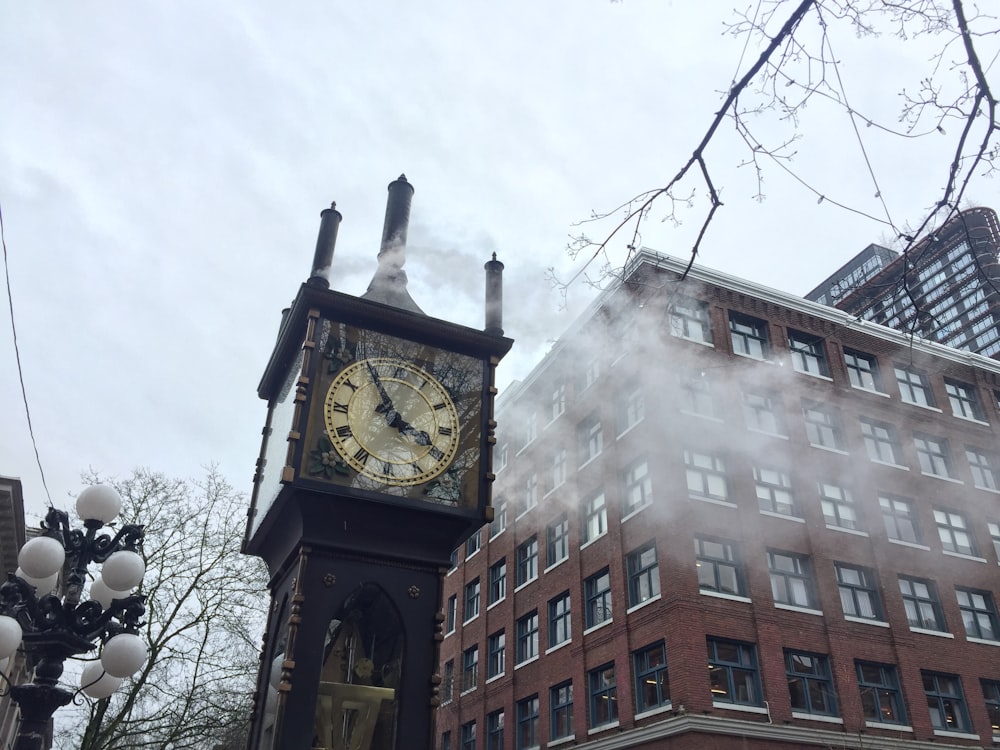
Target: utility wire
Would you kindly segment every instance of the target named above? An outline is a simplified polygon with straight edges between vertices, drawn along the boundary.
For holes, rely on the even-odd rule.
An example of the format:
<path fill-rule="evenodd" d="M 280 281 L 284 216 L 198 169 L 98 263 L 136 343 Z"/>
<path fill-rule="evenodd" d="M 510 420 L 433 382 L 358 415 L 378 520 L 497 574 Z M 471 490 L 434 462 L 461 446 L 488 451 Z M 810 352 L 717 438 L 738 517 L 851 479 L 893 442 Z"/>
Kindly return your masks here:
<path fill-rule="evenodd" d="M 17 369 L 30 437 L 34 451 L 38 468 L 49 505 L 53 506 L 52 501 L 42 465 L 38 448 L 34 433 L 26 391 L 18 344 L 15 322 L 9 269 L 8 254 L 4 233 L 2 203 L 0 203 L 0 245 L 2 245 L 6 286 L 7 291 L 13 340 Z"/>

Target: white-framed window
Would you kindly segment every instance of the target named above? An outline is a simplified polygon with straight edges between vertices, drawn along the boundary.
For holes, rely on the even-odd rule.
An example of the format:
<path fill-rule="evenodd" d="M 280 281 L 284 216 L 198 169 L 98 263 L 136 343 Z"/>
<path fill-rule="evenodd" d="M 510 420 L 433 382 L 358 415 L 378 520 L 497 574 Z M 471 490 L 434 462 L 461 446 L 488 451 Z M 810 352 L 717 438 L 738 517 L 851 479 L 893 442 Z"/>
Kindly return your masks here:
<path fill-rule="evenodd" d="M 617 401 L 617 419 L 618 433 L 622 434 L 638 424 L 645 418 L 645 401 L 643 391 L 638 381 L 629 382 L 620 392 Z"/>
<path fill-rule="evenodd" d="M 773 393 L 743 390 L 742 395 L 743 410 L 745 422 L 748 429 L 775 435 L 786 435 L 784 408 L 783 401 L 779 395 Z"/>
<path fill-rule="evenodd" d="M 600 492 L 589 497 L 584 505 L 583 530 L 583 543 L 589 542 L 604 534 L 607 530 L 607 512 L 604 493 Z"/>
<path fill-rule="evenodd" d="M 998 476 L 999 472 L 997 460 L 994 456 L 987 454 L 971 446 L 966 446 L 966 454 L 973 478 L 973 482 L 976 487 L 996 491 L 1000 490 L 1000 484 L 998 484 Z"/>
<path fill-rule="evenodd" d="M 788 329 L 788 342 L 793 367 L 796 371 L 825 377 L 830 376 L 822 337 L 795 330 Z"/>
<path fill-rule="evenodd" d="M 622 474 L 624 503 L 623 508 L 623 515 L 628 515 L 652 502 L 652 494 L 651 479 L 648 469 L 648 462 L 644 459 L 640 459 L 629 466 Z"/>
<path fill-rule="evenodd" d="M 944 439 L 924 434 L 914 434 L 914 441 L 921 470 L 925 474 L 948 478 L 955 478 L 947 443 Z"/>
<path fill-rule="evenodd" d="M 672 335 L 705 344 L 712 345 L 712 337 L 707 303 L 687 297 L 677 297 L 670 303 L 670 331 Z"/>
<path fill-rule="evenodd" d="M 761 360 L 767 360 L 771 358 L 767 322 L 763 320 L 730 311 L 729 316 L 729 323 L 733 353 Z"/>
<path fill-rule="evenodd" d="M 877 359 L 872 355 L 852 350 L 844 349 L 845 364 L 851 385 L 857 388 L 879 393 L 883 392 L 882 382 Z"/>
<path fill-rule="evenodd" d="M 985 421 L 985 413 L 974 386 L 969 384 L 949 379 L 944 379 L 945 388 L 953 414 L 958 417 L 980 421 Z"/>
<path fill-rule="evenodd" d="M 566 408 L 566 392 L 565 383 L 561 382 L 553 386 L 550 408 L 550 419 L 554 420 L 564 413 Z"/>
<path fill-rule="evenodd" d="M 787 472 L 773 468 L 761 466 L 754 466 L 753 471 L 759 509 L 766 512 L 795 517 L 801 517 L 791 486 L 790 476 Z"/>
<path fill-rule="evenodd" d="M 686 470 L 687 485 L 690 495 L 719 500 L 728 500 L 728 486 L 724 461 L 721 457 L 705 452 L 685 450 L 684 455 Z"/>
<path fill-rule="evenodd" d="M 819 482 L 819 490 L 825 522 L 829 526 L 855 530 L 860 528 L 857 514 L 851 493 L 849 489 L 832 483 Z"/>
<path fill-rule="evenodd" d="M 578 424 L 577 429 L 577 436 L 580 466 L 596 458 L 601 452 L 603 448 L 603 436 L 600 418 L 595 412 Z M 556 482 L 556 486 L 562 482 Z"/>
<path fill-rule="evenodd" d="M 832 408 L 813 402 L 804 402 L 803 409 L 807 438 L 811 445 L 829 449 L 842 451 L 844 447 L 844 441 L 839 416 Z"/>
<path fill-rule="evenodd" d="M 905 402 L 921 406 L 935 407 L 936 406 L 928 378 L 924 373 L 906 366 L 896 364 L 894 368 L 896 378 L 900 393 L 901 399 Z"/>

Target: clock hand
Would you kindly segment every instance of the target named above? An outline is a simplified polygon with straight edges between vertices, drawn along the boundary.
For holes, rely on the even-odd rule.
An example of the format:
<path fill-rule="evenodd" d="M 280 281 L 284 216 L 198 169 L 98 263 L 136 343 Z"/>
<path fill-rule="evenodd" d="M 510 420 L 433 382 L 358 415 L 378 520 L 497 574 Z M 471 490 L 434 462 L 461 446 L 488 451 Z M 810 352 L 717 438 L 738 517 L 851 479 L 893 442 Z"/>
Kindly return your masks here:
<path fill-rule="evenodd" d="M 400 423 L 397 427 L 400 433 L 407 436 L 412 437 L 417 444 L 423 446 L 428 446 L 432 444 L 429 434 L 425 431 L 416 429 L 404 421 L 400 420 Z"/>
<path fill-rule="evenodd" d="M 388 424 L 392 425 L 391 415 L 399 416 L 394 410 L 392 401 L 385 389 L 380 379 L 376 370 L 369 360 L 366 364 L 373 382 L 379 392 L 381 399 L 381 404 L 375 408 L 378 413 L 386 413 Z"/>

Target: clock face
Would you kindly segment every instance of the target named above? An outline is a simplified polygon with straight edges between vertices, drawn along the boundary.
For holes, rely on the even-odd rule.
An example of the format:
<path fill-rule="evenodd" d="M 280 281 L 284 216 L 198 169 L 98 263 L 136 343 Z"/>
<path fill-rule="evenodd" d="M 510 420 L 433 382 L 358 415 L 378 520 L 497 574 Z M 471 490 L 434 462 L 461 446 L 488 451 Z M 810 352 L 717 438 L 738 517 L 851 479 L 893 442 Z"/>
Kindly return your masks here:
<path fill-rule="evenodd" d="M 402 359 L 389 357 L 359 359 L 339 371 L 328 389 L 324 406 L 324 417 L 329 440 L 343 461 L 360 474 L 390 486 L 405 486 L 423 484 L 439 476 L 454 461 L 460 442 L 461 426 L 457 409 L 447 389 L 428 371 Z"/>

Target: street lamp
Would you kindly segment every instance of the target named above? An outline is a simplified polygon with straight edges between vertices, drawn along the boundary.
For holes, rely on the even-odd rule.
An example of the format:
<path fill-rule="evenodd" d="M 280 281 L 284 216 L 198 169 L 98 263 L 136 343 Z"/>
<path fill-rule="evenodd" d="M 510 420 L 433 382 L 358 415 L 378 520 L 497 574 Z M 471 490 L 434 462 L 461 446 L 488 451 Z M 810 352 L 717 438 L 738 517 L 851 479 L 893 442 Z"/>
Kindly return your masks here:
<path fill-rule="evenodd" d="M 57 709 L 69 703 L 80 692 L 96 700 L 110 696 L 124 678 L 139 670 L 148 656 L 145 642 L 135 633 L 145 612 L 145 596 L 130 594 L 141 582 L 146 568 L 139 552 L 143 539 L 143 526 L 124 524 L 113 537 L 97 532 L 117 517 L 122 503 L 116 490 L 103 484 L 86 488 L 78 497 L 76 505 L 84 529 L 70 529 L 68 514 L 51 507 L 41 525 L 42 534 L 26 542 L 18 556 L 19 567 L 0 587 L 0 659 L 13 656 L 20 645 L 35 673 L 31 683 L 10 686 L 10 695 L 20 708 L 21 722 L 13 750 L 47 750 L 50 720 Z M 58 684 L 66 659 L 95 649 L 101 643 L 100 657 L 84 666 L 79 690 L 71 690 Z M 89 588 L 89 599 L 81 602 L 91 563 L 103 564 L 102 574 L 95 577 Z"/>

